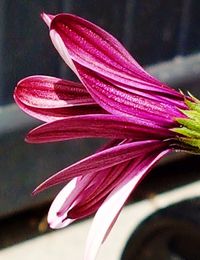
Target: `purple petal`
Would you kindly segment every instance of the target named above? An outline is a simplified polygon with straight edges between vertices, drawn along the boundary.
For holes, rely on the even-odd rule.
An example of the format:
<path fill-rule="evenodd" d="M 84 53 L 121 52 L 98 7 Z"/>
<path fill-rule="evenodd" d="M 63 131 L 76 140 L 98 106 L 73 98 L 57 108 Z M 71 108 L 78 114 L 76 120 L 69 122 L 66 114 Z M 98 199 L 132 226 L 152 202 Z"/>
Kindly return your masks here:
<path fill-rule="evenodd" d="M 83 19 L 72 15 L 62 14 L 54 17 L 51 22 L 50 27 L 50 35 L 54 45 L 64 60 L 77 75 L 86 87 L 96 102 L 110 113 L 133 116 L 133 115 L 155 121 L 158 125 L 172 128 L 173 120 L 174 117 L 179 117 L 181 114 L 175 106 L 178 104 L 180 109 L 184 107 L 183 97 L 180 93 L 165 86 L 145 72 L 133 59 L 122 46 L 121 44 L 110 35 L 98 27 Z"/>
<path fill-rule="evenodd" d="M 19 107 L 26 113 L 34 117 L 46 122 L 50 122 L 56 120 L 65 118 L 71 116 L 86 114 L 105 113 L 105 111 L 99 106 L 95 102 L 88 93 L 84 86 L 82 84 L 46 76 L 31 76 L 20 81 L 17 86 L 15 90 L 14 98 Z"/>
<path fill-rule="evenodd" d="M 126 177 L 122 183 L 117 187 L 113 191 L 108 197 L 102 205 L 96 214 L 91 227 L 87 241 L 86 246 L 85 257 L 84 259 L 90 260 L 94 260 L 101 244 L 105 239 L 115 222 L 123 206 L 130 194 L 141 180 L 158 160 L 171 151 L 169 150 L 155 152 L 148 157 L 144 159 L 141 163 L 136 166 L 134 165 L 130 168 L 128 173 L 126 173 Z"/>
<path fill-rule="evenodd" d="M 127 138 L 135 140 L 158 139 L 168 138 L 174 135 L 169 130 L 164 128 L 158 127 L 153 127 L 143 126 L 142 121 L 136 124 L 126 121 L 126 118 L 118 116 L 109 115 L 103 114 L 84 115 L 71 117 L 64 119 L 51 122 L 38 127 L 30 132 L 29 133 L 26 138 L 26 141 L 32 143 L 39 143 L 60 141 L 72 139 L 97 137 L 123 139 Z"/>
<path fill-rule="evenodd" d="M 67 217 L 74 219 L 79 219 L 90 215 L 96 212 L 99 207 L 106 197 L 115 186 L 118 179 L 120 179 L 122 174 L 129 162 L 124 162 L 119 165 L 100 171 L 95 174 L 87 175 L 82 178 L 81 179 L 76 188 L 70 195 L 62 205 L 60 205 L 60 209 L 57 216 L 61 216 L 67 212 L 68 212 Z M 76 204 L 73 207 L 72 204 Z"/>
<path fill-rule="evenodd" d="M 123 179 L 129 165 L 133 163 L 133 161 L 137 160 L 137 158 L 126 162 L 122 163 L 113 167 L 97 173 L 94 180 L 93 179 L 93 184 L 89 188 L 84 191 L 82 191 L 81 195 L 82 199 L 68 211 L 68 217 L 71 218 L 80 218 L 78 219 L 87 217 L 96 212 L 108 195 L 116 186 L 120 184 Z M 65 208 L 65 204 L 63 208 L 61 208 L 61 212 L 64 213 Z"/>
<path fill-rule="evenodd" d="M 158 125 L 171 128 L 171 125 L 174 124 L 174 117 L 180 117 L 183 115 L 181 113 L 174 104 L 172 105 L 165 102 L 156 101 L 128 92 L 123 89 L 118 88 L 93 72 L 79 66 L 77 66 L 79 74 L 84 85 L 85 85 L 95 101 L 102 107 L 109 112 L 116 115 L 120 114 L 124 116 L 128 116 L 134 118 L 137 116 L 140 120 L 145 119 L 149 119 L 150 123 L 154 122 Z"/>
<path fill-rule="evenodd" d="M 56 15 L 47 14 L 43 12 L 42 14 L 41 12 L 41 17 L 48 27 L 50 27 L 51 22 L 52 20 L 55 16 Z"/>
<path fill-rule="evenodd" d="M 148 78 L 157 83 L 158 81 L 146 73 L 141 67 L 131 56 L 119 42 L 115 38 L 99 27 L 77 16 L 69 14 L 62 14 L 55 16 L 50 25 L 50 30 L 54 30 L 57 34 L 58 33 L 65 45 L 72 59 L 83 66 L 100 73 L 113 79 L 114 74 L 120 75 L 120 81 L 122 77 L 126 78 L 131 78 L 133 72 L 139 72 L 140 77 Z"/>
<path fill-rule="evenodd" d="M 154 148 L 162 146 L 166 146 L 166 143 L 161 141 L 155 140 L 145 140 L 147 141 L 142 141 L 127 143 L 110 148 L 97 153 L 90 156 L 62 170 L 48 179 L 39 186 L 33 193 L 37 193 L 43 190 L 60 183 L 65 182 L 75 177 L 79 176 L 83 176 L 89 174 L 93 174 L 99 171 L 113 166 L 137 157 L 141 154 L 150 150 Z"/>
<path fill-rule="evenodd" d="M 37 75 L 39 76 L 34 76 L 28 77 L 20 81 L 17 85 L 15 91 L 15 95 L 21 102 L 30 107 L 41 108 L 51 108 L 49 109 L 56 108 L 67 107 L 84 105 L 95 104 L 95 101 L 91 97 L 83 85 L 80 83 L 69 81 L 53 77 L 45 76 Z"/>
<path fill-rule="evenodd" d="M 87 105 L 75 106 L 63 108 L 51 108 L 53 109 L 39 108 L 31 107 L 24 104 L 16 97 L 15 96 L 15 101 L 20 108 L 26 113 L 29 115 L 38 119 L 45 122 L 51 122 L 57 120 L 64 119 L 67 117 L 82 115 L 92 114 L 107 113 L 106 111 L 96 104 L 92 105 Z"/>
<path fill-rule="evenodd" d="M 54 45 L 67 64 L 77 73 L 76 64 L 79 64 L 83 67 L 85 67 L 107 78 L 116 82 L 124 83 L 126 85 L 138 88 L 144 90 L 149 90 L 169 94 L 176 97 L 180 97 L 180 94 L 161 83 L 146 72 L 143 69 L 131 56 L 119 42 L 115 38 L 99 27 L 77 16 L 69 14 L 59 14 L 52 19 L 50 26 L 50 35 Z"/>

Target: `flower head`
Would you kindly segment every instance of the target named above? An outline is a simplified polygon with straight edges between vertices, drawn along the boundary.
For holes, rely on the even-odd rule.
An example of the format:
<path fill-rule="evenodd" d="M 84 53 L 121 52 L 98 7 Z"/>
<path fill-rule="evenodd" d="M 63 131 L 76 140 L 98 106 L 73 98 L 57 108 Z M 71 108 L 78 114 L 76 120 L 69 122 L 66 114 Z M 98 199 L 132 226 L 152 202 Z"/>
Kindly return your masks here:
<path fill-rule="evenodd" d="M 41 184 L 33 193 L 36 193 L 59 183 L 67 183 L 53 202 L 48 215 L 48 222 L 52 228 L 60 228 L 66 226 L 76 220 L 96 213 L 89 235 L 86 250 L 85 259 L 90 260 L 94 259 L 100 245 L 105 239 L 112 227 L 129 195 L 157 161 L 173 150 L 185 150 L 191 152 L 198 152 L 200 147 L 199 135 L 200 123 L 200 106 L 199 101 L 191 96 L 186 96 L 162 83 L 147 73 L 131 56 L 115 38 L 94 24 L 74 15 L 68 14 L 50 15 L 42 14 L 43 19 L 49 27 L 51 39 L 55 47 L 67 65 L 72 69 L 79 79 L 79 83 L 46 76 L 33 76 L 21 80 L 16 87 L 14 96 L 17 104 L 27 113 L 45 122 L 27 135 L 26 140 L 32 143 L 53 142 L 79 138 L 101 137 L 111 139 L 108 143 L 94 154 L 60 171 Z"/>

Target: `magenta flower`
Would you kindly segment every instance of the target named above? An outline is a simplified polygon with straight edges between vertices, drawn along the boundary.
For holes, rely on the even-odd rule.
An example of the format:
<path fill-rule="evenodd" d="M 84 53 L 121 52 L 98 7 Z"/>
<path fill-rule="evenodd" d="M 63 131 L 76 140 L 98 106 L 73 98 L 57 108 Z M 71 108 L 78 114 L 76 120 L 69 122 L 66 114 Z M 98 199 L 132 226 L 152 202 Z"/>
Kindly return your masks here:
<path fill-rule="evenodd" d="M 36 193 L 59 183 L 65 183 L 66 185 L 57 196 L 51 206 L 48 217 L 48 222 L 52 228 L 60 228 L 66 226 L 74 221 L 96 213 L 89 235 L 86 248 L 85 259 L 90 260 L 94 259 L 100 245 L 104 241 L 116 220 L 124 204 L 131 193 L 158 160 L 173 150 L 183 150 L 191 152 L 198 152 L 200 147 L 199 138 L 200 106 L 198 100 L 192 97 L 187 97 L 162 83 L 147 73 L 130 55 L 118 41 L 105 31 L 93 24 L 79 17 L 69 14 L 60 14 L 55 16 L 43 14 L 43 18 L 50 30 L 50 37 L 55 47 L 68 66 L 72 69 L 79 79 L 80 83 L 73 82 L 46 76 L 34 76 L 23 79 L 18 84 L 15 90 L 15 100 L 19 107 L 27 113 L 45 122 L 27 135 L 26 140 L 32 143 L 54 142 L 77 138 L 106 138 L 111 140 L 106 145 L 94 154 L 62 170 L 43 182 L 33 193 Z"/>

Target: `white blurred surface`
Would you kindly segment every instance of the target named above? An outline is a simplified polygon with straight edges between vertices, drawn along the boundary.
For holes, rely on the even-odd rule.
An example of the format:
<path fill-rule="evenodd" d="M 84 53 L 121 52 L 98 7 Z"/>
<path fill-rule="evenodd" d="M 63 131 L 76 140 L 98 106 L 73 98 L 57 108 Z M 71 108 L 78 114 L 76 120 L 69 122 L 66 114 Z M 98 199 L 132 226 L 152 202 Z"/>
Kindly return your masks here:
<path fill-rule="evenodd" d="M 84 249 L 86 238 L 92 219 L 72 225 L 62 230 L 57 231 L 23 242 L 0 251 L 0 259 L 5 260 L 59 260 L 79 260 L 83 259 Z M 122 251 L 129 237 L 141 220 L 158 209 L 162 208 L 179 201 L 198 196 L 200 196 L 200 181 L 196 182 L 182 187 L 156 196 L 151 199 L 144 200 L 140 202 L 129 205 L 124 208 L 110 235 L 100 250 L 97 260 L 119 260 Z"/>

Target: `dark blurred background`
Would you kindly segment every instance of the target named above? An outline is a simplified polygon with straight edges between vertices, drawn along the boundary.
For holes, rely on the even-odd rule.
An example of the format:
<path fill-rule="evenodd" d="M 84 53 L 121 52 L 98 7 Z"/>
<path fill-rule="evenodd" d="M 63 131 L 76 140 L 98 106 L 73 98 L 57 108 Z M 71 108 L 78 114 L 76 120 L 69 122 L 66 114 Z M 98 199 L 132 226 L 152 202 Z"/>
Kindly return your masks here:
<path fill-rule="evenodd" d="M 199 22 L 200 2 L 197 0 L 144 0 L 140 1 L 136 0 L 100 0 L 75 0 L 77 1 L 67 0 L 44 1 L 36 0 L 32 1 L 20 0 L 16 1 L 12 0 L 0 0 L 0 34 L 1 38 L 0 49 L 0 80 L 1 84 L 0 93 L 0 104 L 4 105 L 13 102 L 12 95 L 13 89 L 17 81 L 26 76 L 36 74 L 45 74 L 65 77 L 68 70 L 62 63 L 60 58 L 54 49 L 49 39 L 47 27 L 40 18 L 40 13 L 44 11 L 55 14 L 59 12 L 70 12 L 81 16 L 101 26 L 118 38 L 136 59 L 143 65 L 148 65 L 171 59 L 177 56 L 183 56 L 196 53 L 200 50 L 200 37 Z"/>

